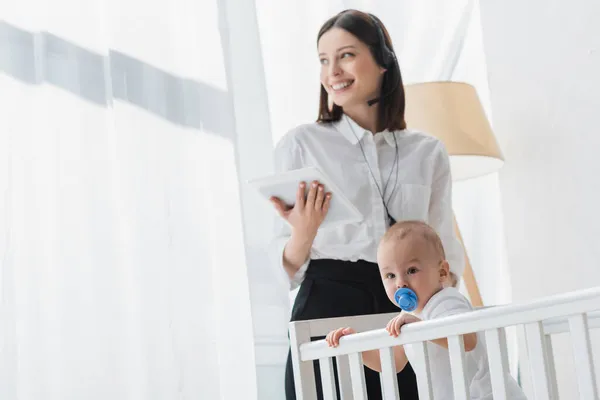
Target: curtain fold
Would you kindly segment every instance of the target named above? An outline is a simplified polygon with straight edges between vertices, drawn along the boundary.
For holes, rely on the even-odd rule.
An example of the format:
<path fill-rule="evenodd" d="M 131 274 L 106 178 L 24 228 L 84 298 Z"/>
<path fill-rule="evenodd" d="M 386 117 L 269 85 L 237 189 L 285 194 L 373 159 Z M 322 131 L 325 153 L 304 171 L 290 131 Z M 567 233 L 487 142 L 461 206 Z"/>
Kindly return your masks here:
<path fill-rule="evenodd" d="M 159 0 L 89 1 L 63 0 L 51 3 L 30 0 L 3 2 L 0 6 L 0 236 L 0 399 L 222 399 L 256 393 L 253 340 L 241 207 L 234 94 L 229 84 L 227 52 L 231 43 L 221 42 L 230 27 L 225 2 L 180 0 L 173 2 Z M 234 387 L 230 376 L 241 368 Z"/>

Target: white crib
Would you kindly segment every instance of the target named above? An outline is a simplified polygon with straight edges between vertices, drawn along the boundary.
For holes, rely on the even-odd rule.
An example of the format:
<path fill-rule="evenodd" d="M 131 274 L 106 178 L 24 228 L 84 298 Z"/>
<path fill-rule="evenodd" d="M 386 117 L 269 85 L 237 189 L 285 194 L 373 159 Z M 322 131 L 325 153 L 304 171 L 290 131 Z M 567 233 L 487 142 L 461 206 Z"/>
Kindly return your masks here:
<path fill-rule="evenodd" d="M 418 354 L 418 362 L 413 364 L 417 379 L 420 400 L 431 400 L 433 396 L 425 341 L 444 337 L 448 338 L 451 367 L 455 399 L 469 399 L 469 389 L 463 372 L 464 350 L 461 335 L 472 332 L 485 332 L 494 399 L 505 399 L 508 362 L 504 327 L 521 326 L 524 330 L 535 399 L 548 400 L 557 398 L 556 378 L 550 335 L 569 331 L 573 348 L 580 399 L 585 400 L 597 400 L 598 396 L 590 341 L 589 330 L 600 327 L 600 287 L 590 289 L 567 293 L 522 304 L 515 304 L 492 307 L 441 319 L 421 322 L 403 327 L 401 335 L 395 339 L 382 329 L 395 314 L 387 314 L 290 322 L 290 339 L 297 400 L 317 400 L 313 360 L 319 360 L 324 399 L 336 399 L 335 379 L 332 359 L 336 357 L 341 400 L 363 400 L 367 398 L 361 352 L 380 348 L 382 370 L 381 380 L 384 399 L 399 399 L 392 347 L 396 345 L 414 343 Z M 339 347 L 329 348 L 324 340 L 311 341 L 311 338 L 324 336 L 331 330 L 349 325 L 360 333 L 341 338 Z"/>

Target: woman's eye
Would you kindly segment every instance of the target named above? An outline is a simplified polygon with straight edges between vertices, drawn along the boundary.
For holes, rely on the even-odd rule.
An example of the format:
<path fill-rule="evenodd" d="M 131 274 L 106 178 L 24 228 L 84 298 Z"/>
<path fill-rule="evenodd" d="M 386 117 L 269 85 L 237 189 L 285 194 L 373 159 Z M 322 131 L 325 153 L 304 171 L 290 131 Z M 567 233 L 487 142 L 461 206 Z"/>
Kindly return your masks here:
<path fill-rule="evenodd" d="M 320 64 L 322 65 L 326 65 L 328 64 L 328 60 L 323 58 L 321 59 L 320 60 Z"/>
<path fill-rule="evenodd" d="M 343 53 L 341 56 L 341 58 L 345 58 L 350 57 L 355 55 L 352 53 Z"/>

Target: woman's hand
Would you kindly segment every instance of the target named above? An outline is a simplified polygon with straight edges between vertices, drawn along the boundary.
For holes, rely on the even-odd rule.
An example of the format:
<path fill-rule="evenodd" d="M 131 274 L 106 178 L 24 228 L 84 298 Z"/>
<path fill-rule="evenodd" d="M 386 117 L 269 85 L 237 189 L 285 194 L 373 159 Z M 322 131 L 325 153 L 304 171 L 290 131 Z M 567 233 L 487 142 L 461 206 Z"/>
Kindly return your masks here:
<path fill-rule="evenodd" d="M 316 235 L 319 227 L 323 221 L 328 211 L 331 197 L 331 193 L 325 193 L 323 185 L 314 180 L 305 199 L 305 182 L 299 184 L 296 196 L 296 203 L 292 206 L 286 205 L 280 198 L 272 197 L 271 200 L 280 216 L 289 222 L 292 227 L 292 234 L 302 236 L 300 237 L 313 239 Z"/>

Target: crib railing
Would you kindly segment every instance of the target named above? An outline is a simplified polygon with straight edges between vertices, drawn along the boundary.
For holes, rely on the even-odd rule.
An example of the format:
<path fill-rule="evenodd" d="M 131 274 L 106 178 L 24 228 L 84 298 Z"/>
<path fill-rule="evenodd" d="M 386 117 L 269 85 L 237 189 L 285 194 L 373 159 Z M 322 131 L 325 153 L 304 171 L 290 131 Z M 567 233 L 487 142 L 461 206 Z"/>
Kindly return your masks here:
<path fill-rule="evenodd" d="M 343 400 L 362 400 L 367 398 L 361 352 L 380 348 L 382 372 L 381 379 L 383 399 L 399 399 L 392 347 L 412 343 L 418 360 L 411 364 L 416 373 L 420 400 L 432 400 L 432 386 L 426 342 L 438 338 L 448 338 L 450 360 L 455 399 L 469 399 L 469 387 L 464 374 L 464 349 L 462 335 L 473 332 L 484 332 L 487 346 L 494 398 L 506 399 L 508 366 L 504 328 L 518 325 L 524 328 L 535 399 L 546 400 L 556 398 L 557 392 L 550 334 L 569 332 L 573 348 L 580 398 L 587 400 L 598 400 L 589 330 L 600 326 L 600 287 L 562 294 L 522 304 L 514 304 L 492 307 L 436 320 L 420 322 L 403 327 L 401 335 L 396 338 L 390 336 L 385 329 L 371 329 L 384 326 L 395 314 L 347 317 L 295 322 L 290 323 L 290 338 L 297 400 L 317 400 L 313 360 L 319 360 L 324 399 L 337 399 L 332 358 L 336 358 L 340 393 Z M 338 348 L 330 348 L 323 339 L 311 342 L 312 338 L 325 336 L 330 330 L 350 325 L 360 333 L 341 338 Z"/>

